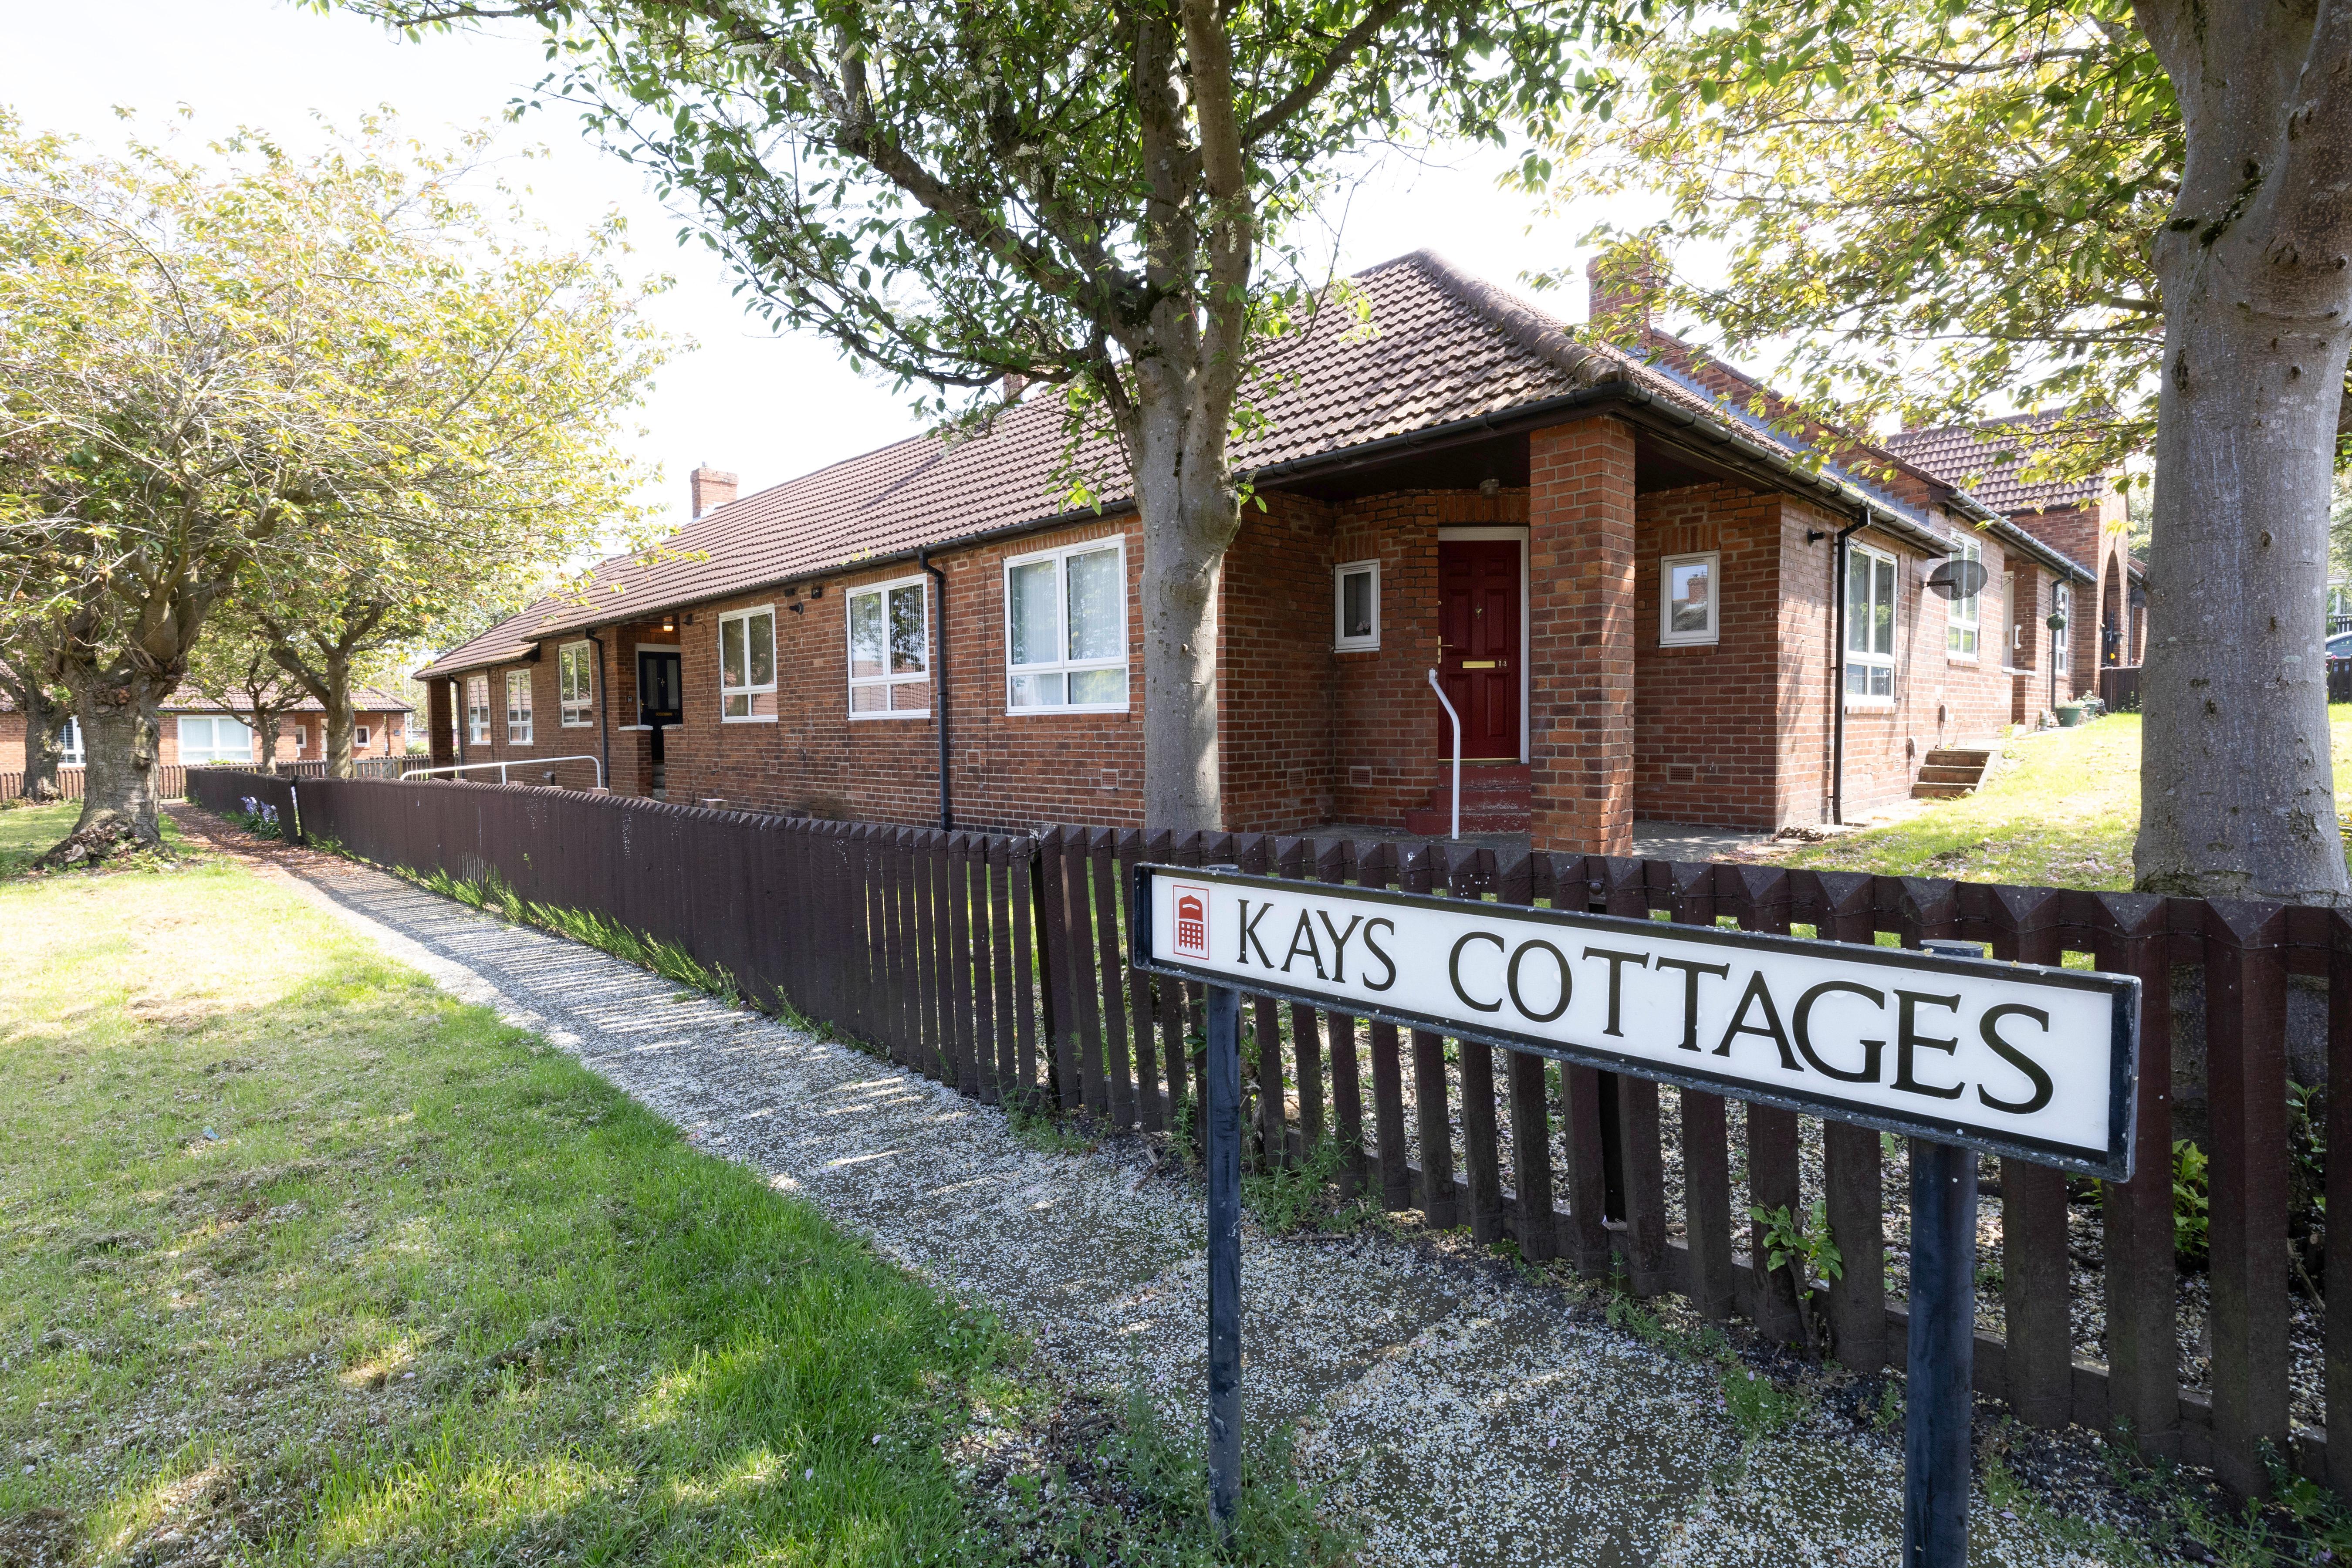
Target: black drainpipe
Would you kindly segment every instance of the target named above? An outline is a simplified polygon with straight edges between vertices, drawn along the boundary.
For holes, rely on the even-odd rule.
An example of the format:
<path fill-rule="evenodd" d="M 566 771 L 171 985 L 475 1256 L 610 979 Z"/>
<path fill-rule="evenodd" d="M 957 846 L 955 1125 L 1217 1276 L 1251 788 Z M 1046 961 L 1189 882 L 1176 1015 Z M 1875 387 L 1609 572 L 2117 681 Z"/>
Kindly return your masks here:
<path fill-rule="evenodd" d="M 1833 537 L 1832 585 L 1833 610 L 1832 679 L 1832 824 L 1843 825 L 1843 765 L 1845 735 L 1843 654 L 1846 638 L 1846 606 L 1847 568 L 1850 538 L 1870 521 L 1867 512 L 1864 517 L 1837 532 Z"/>
<path fill-rule="evenodd" d="M 596 648 L 595 697 L 599 716 L 600 743 L 604 787 L 610 793 L 612 774 L 609 737 L 609 710 L 605 649 L 600 637 L 592 630 L 583 631 L 583 637 Z"/>
<path fill-rule="evenodd" d="M 917 550 L 917 563 L 936 584 L 936 604 L 933 620 L 933 652 L 932 688 L 938 743 L 940 826 L 942 831 L 952 831 L 950 788 L 950 745 L 949 723 L 947 638 L 947 582 L 943 571 L 929 563 L 927 546 Z"/>
<path fill-rule="evenodd" d="M 468 717 L 465 706 L 467 694 L 464 677 L 460 676 L 448 681 L 453 705 L 453 724 L 456 744 L 457 760 L 461 770 L 467 761 L 466 747 Z M 457 776 L 463 778 L 462 770 Z"/>

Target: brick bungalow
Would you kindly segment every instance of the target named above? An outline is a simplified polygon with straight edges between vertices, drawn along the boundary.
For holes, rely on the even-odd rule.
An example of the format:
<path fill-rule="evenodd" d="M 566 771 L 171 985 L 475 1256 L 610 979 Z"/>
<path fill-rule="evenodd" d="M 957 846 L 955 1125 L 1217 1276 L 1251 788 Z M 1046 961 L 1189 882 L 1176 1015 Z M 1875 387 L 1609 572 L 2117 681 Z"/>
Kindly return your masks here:
<path fill-rule="evenodd" d="M 1234 454 L 1258 495 L 1224 563 L 1219 602 L 1221 763 L 1227 828 L 1279 832 L 1334 825 L 1443 831 L 1451 728 L 1427 678 L 1433 669 L 1463 721 L 1467 827 L 1528 830 L 1540 847 L 1625 853 L 1636 817 L 1769 829 L 1857 813 L 1909 793 L 1928 752 L 1996 733 L 2015 709 L 2003 605 L 1990 591 L 1950 601 L 1929 592 L 1928 573 L 1957 555 L 2042 594 L 2088 574 L 1954 484 L 1874 448 L 1880 484 L 1777 436 L 1728 392 L 1737 375 L 1651 343 L 1583 340 L 1538 309 L 1423 251 L 1360 274 L 1370 328 L 1336 310 L 1274 355 L 1256 390 L 1267 423 Z M 1056 398 L 1012 403 L 981 437 L 913 437 L 739 500 L 733 476 L 698 468 L 676 557 L 607 562 L 585 595 L 538 603 L 424 668 L 436 763 L 544 763 L 540 777 L 585 786 L 601 759 L 615 791 L 789 813 L 915 824 L 940 820 L 942 727 L 957 824 L 1140 823 L 1140 531 L 1128 502 L 1073 512 L 1055 505 L 1052 478 L 1066 442 Z"/>
<path fill-rule="evenodd" d="M 259 737 L 251 721 L 251 703 L 242 699 L 225 708 L 184 686 L 161 707 L 161 766 L 226 762 L 249 766 L 258 762 Z M 352 693 L 355 713 L 353 757 L 405 755 L 404 729 L 414 705 L 372 686 L 355 685 Z M 323 704 L 306 694 L 282 716 L 275 762 L 322 761 L 325 742 Z M 0 771 L 14 772 L 22 766 L 26 721 L 9 700 L 0 696 Z M 78 722 L 68 719 L 64 728 L 64 766 L 80 766 L 83 760 Z"/>
<path fill-rule="evenodd" d="M 2056 605 L 2015 600 L 2010 618 L 2014 643 L 2006 655 L 2020 670 L 2040 672 L 2037 694 L 2042 705 L 2101 690 L 2101 670 L 2138 668 L 2145 643 L 2146 565 L 2129 552 L 2126 503 L 2113 474 L 2074 479 L 2027 479 L 2023 474 L 2055 416 L 2028 415 L 1971 426 L 1940 426 L 1904 432 L 1886 440 L 1887 448 L 1920 469 L 1957 484 L 2064 555 L 2088 574 L 2088 581 Z M 2051 634 L 2044 623 L 2053 609 L 2067 615 L 2064 633 Z M 2005 598 L 2024 589 L 2011 583 L 2000 588 Z"/>

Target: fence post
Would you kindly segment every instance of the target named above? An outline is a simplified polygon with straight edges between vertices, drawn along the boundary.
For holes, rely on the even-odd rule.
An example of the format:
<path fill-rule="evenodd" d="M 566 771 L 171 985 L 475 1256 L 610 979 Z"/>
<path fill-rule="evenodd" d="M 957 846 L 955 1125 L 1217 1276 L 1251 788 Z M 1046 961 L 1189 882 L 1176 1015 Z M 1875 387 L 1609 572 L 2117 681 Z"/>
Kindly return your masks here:
<path fill-rule="evenodd" d="M 2242 1498 L 2261 1495 L 2268 1487 L 2259 1446 L 2266 1442 L 2288 1458 L 2286 1224 L 2288 1194 L 2282 908 L 2266 902 L 2210 900 L 2206 914 L 2208 1089 L 2211 1130 L 2209 1198 L 2213 1469 Z"/>

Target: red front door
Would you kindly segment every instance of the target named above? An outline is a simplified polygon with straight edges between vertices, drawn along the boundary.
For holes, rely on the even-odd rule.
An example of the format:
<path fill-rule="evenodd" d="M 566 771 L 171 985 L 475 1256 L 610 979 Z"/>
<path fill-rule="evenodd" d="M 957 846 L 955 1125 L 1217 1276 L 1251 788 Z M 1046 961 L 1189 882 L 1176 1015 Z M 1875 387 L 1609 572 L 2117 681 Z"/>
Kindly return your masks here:
<path fill-rule="evenodd" d="M 1517 540 L 1441 541 L 1437 549 L 1442 640 L 1440 680 L 1461 719 L 1464 759 L 1517 763 L 1521 756 L 1521 544 Z M 1441 709 L 1437 714 L 1441 755 L 1451 757 L 1452 729 Z"/>

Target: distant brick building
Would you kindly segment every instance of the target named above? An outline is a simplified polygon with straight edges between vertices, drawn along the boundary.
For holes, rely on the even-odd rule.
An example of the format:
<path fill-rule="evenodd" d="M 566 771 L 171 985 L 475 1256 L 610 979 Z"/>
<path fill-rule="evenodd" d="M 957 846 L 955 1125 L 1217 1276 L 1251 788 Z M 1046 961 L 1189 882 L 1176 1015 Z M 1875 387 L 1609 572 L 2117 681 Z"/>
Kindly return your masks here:
<path fill-rule="evenodd" d="M 1859 811 L 1907 794 L 1930 750 L 1993 734 L 2017 716 L 2008 604 L 1990 589 L 1948 601 L 1929 592 L 1929 572 L 1958 556 L 2041 600 L 2089 573 L 1931 471 L 1851 444 L 1828 462 L 1775 433 L 1726 392 L 1738 377 L 1654 331 L 1622 345 L 1578 336 L 1533 306 L 1419 252 L 1361 274 L 1370 330 L 1336 312 L 1275 353 L 1255 391 L 1267 424 L 1233 454 L 1257 494 L 1223 565 L 1218 606 L 1220 755 L 1228 829 L 1443 826 L 1451 731 L 1431 671 L 1463 720 L 1468 827 L 1528 829 L 1539 847 L 1625 853 L 1636 817 L 1773 828 Z M 940 819 L 939 725 L 947 724 L 953 819 L 963 825 L 1141 824 L 1141 536 L 1129 501 L 1069 513 L 1051 500 L 1066 438 L 1056 401 L 1016 403 L 978 438 L 914 437 L 738 500 L 733 476 L 700 468 L 674 558 L 607 562 L 586 594 L 539 603 L 424 668 L 436 763 L 507 763 L 514 775 L 585 786 L 603 763 L 615 791 L 789 813 L 918 824 Z"/>
<path fill-rule="evenodd" d="M 2024 416 L 1972 426 L 1936 427 L 1906 432 L 1888 438 L 1886 447 L 1911 464 L 1958 485 L 2070 559 L 2089 576 L 2054 605 L 2017 599 L 2011 621 L 2014 641 L 2005 655 L 2044 704 L 2098 691 L 2100 669 L 2139 666 L 2145 644 L 2146 566 L 2129 552 L 2125 501 L 2112 474 L 2074 479 L 2026 479 L 2023 474 L 2055 421 L 2052 416 Z M 2053 609 L 2065 615 L 2064 631 L 2053 634 L 2044 625 Z M 2024 591 L 2013 583 L 2000 588 L 2006 597 Z"/>
<path fill-rule="evenodd" d="M 247 700 L 225 708 L 184 686 L 161 707 L 160 766 L 226 762 L 249 766 L 258 763 L 259 740 Z M 400 698 L 362 684 L 352 692 L 355 711 L 353 757 L 405 755 L 404 728 L 414 707 Z M 324 760 L 324 706 L 306 694 L 282 716 L 275 762 Z M 22 768 L 26 720 L 5 697 L 0 697 L 0 774 Z M 65 728 L 65 766 L 79 766 L 83 761 L 78 723 L 68 721 Z"/>

